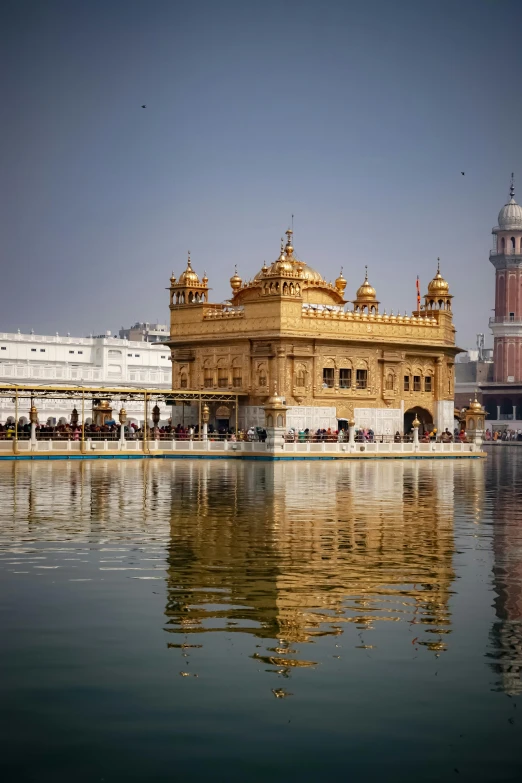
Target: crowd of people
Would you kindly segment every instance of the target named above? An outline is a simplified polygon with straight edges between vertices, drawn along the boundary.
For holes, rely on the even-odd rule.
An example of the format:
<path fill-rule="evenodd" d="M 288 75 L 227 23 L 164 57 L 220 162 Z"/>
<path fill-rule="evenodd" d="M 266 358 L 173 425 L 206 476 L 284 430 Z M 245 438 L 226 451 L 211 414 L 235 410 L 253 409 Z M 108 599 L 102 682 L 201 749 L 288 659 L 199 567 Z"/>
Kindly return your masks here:
<path fill-rule="evenodd" d="M 316 429 L 304 428 L 289 428 L 284 437 L 286 442 L 347 442 L 350 437 L 347 429 L 320 428 Z M 236 441 L 266 441 L 267 435 L 265 428 L 252 426 L 236 431 L 230 427 L 215 427 L 209 423 L 208 428 L 208 438 L 212 440 L 225 439 Z M 175 425 L 167 424 L 160 427 L 152 425 L 147 428 L 147 438 L 160 440 L 169 439 L 184 440 L 201 438 L 198 425 Z M 53 424 L 36 424 L 36 439 L 51 439 L 82 440 L 82 426 L 77 423 Z M 452 434 L 447 428 L 440 434 L 436 428 L 424 429 L 418 440 L 422 443 L 437 442 L 447 443 L 454 442 L 469 442 L 465 431 L 456 428 Z M 85 439 L 97 439 L 118 440 L 121 435 L 120 423 L 113 422 L 100 425 L 86 424 L 83 431 Z M 413 432 L 403 435 L 398 431 L 392 436 L 376 436 L 372 428 L 359 428 L 355 427 L 355 442 L 412 442 Z M 496 431 L 486 430 L 485 440 L 522 441 L 522 430 L 512 430 Z M 127 440 L 144 439 L 144 427 L 132 422 L 124 425 L 124 435 Z M 15 439 L 15 422 L 11 420 L 5 424 L 0 424 L 0 440 Z M 18 439 L 29 439 L 31 431 L 31 424 L 19 422 L 17 435 Z"/>
<path fill-rule="evenodd" d="M 522 441 L 522 430 L 506 429 L 502 431 L 498 430 L 486 430 L 485 435 L 485 440 L 490 441 Z"/>

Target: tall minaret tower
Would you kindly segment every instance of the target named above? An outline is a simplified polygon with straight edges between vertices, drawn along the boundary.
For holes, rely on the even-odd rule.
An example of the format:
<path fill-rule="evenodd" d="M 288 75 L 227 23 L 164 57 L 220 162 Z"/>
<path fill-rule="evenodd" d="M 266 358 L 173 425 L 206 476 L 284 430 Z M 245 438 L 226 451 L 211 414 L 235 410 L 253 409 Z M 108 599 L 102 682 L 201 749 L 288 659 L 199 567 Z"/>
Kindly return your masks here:
<path fill-rule="evenodd" d="M 498 217 L 498 225 L 493 229 L 494 247 L 490 254 L 490 260 L 496 269 L 495 316 L 489 321 L 494 337 L 494 355 L 495 381 L 504 383 L 513 382 L 522 382 L 522 208 L 515 200 L 514 174 L 511 176 L 510 199 L 502 208 Z"/>

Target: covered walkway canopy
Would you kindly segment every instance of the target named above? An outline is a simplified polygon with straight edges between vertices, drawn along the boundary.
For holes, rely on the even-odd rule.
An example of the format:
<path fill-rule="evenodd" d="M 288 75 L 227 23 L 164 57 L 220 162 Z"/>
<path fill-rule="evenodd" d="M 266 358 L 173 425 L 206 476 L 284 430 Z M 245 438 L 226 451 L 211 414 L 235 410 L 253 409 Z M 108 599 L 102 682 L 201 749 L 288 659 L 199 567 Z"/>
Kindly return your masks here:
<path fill-rule="evenodd" d="M 81 418 L 82 424 L 82 440 L 85 421 L 85 403 L 116 398 L 123 402 L 143 400 L 145 431 L 147 427 L 149 404 L 163 401 L 167 405 L 173 405 L 177 403 L 194 403 L 199 405 L 199 421 L 201 430 L 201 422 L 202 404 L 210 402 L 224 402 L 235 403 L 236 419 L 236 431 L 237 423 L 239 398 L 247 396 L 247 392 L 231 391 L 226 389 L 218 390 L 160 389 L 144 389 L 124 387 L 103 387 L 55 385 L 57 386 L 36 385 L 0 384 L 0 398 L 11 398 L 15 406 L 15 421 L 18 422 L 18 405 L 23 400 L 30 400 L 31 406 L 39 399 L 62 399 L 81 400 L 82 408 Z"/>

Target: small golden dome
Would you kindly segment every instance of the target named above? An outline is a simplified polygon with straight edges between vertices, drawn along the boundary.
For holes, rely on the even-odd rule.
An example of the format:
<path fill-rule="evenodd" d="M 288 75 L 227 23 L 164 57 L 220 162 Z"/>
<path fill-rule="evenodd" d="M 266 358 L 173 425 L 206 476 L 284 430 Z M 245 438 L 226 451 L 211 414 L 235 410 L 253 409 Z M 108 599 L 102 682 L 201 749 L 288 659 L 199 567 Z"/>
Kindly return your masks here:
<path fill-rule="evenodd" d="M 204 271 L 204 274 L 201 282 L 205 287 L 208 283 L 208 277 L 206 273 L 206 271 Z"/>
<path fill-rule="evenodd" d="M 435 276 L 428 286 L 428 294 L 439 295 L 439 294 L 446 295 L 449 293 L 449 286 L 448 282 L 444 279 L 440 273 L 440 264 L 438 264 L 437 272 Z"/>
<path fill-rule="evenodd" d="M 195 271 L 192 269 L 191 265 L 190 250 L 188 256 L 187 267 L 185 271 L 180 275 L 179 279 L 178 284 L 191 285 L 199 285 L 199 278 Z"/>
<path fill-rule="evenodd" d="M 375 301 L 376 297 L 376 292 L 374 288 L 369 284 L 367 272 L 367 266 L 366 269 L 365 279 L 363 283 L 359 288 L 356 295 L 357 301 Z"/>
<path fill-rule="evenodd" d="M 173 271 L 170 278 L 170 284 L 173 285 L 176 283 L 176 277 Z"/>
<path fill-rule="evenodd" d="M 290 273 L 294 272 L 294 267 L 291 261 L 287 260 L 285 256 L 281 257 L 275 262 L 270 269 L 271 273 L 280 274 Z"/>
<path fill-rule="evenodd" d="M 475 398 L 472 402 L 470 399 L 470 411 L 481 413 L 483 411 L 481 403 L 478 401 L 476 396 L 475 394 Z"/>
<path fill-rule="evenodd" d="M 234 275 L 230 278 L 230 284 L 233 291 L 236 291 L 240 289 L 242 284 L 242 279 L 238 276 L 237 271 L 237 266 L 235 266 L 235 271 Z"/>
<path fill-rule="evenodd" d="M 339 277 L 335 280 L 335 286 L 338 291 L 342 294 L 344 293 L 347 283 L 347 282 L 343 275 L 343 268 L 341 267 L 340 273 Z"/>

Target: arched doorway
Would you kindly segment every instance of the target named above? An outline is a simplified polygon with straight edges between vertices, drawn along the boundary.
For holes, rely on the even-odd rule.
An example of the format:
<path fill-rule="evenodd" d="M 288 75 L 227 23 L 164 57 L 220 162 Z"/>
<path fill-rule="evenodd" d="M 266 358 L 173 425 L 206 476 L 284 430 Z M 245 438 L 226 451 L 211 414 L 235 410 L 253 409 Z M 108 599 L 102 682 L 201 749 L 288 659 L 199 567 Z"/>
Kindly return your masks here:
<path fill-rule="evenodd" d="M 413 427 L 413 422 L 416 416 L 420 422 L 419 435 L 422 435 L 426 430 L 430 431 L 433 427 L 433 421 L 432 414 L 427 410 L 419 406 L 416 406 L 407 410 L 404 415 L 404 434 L 406 435 L 410 434 Z"/>

